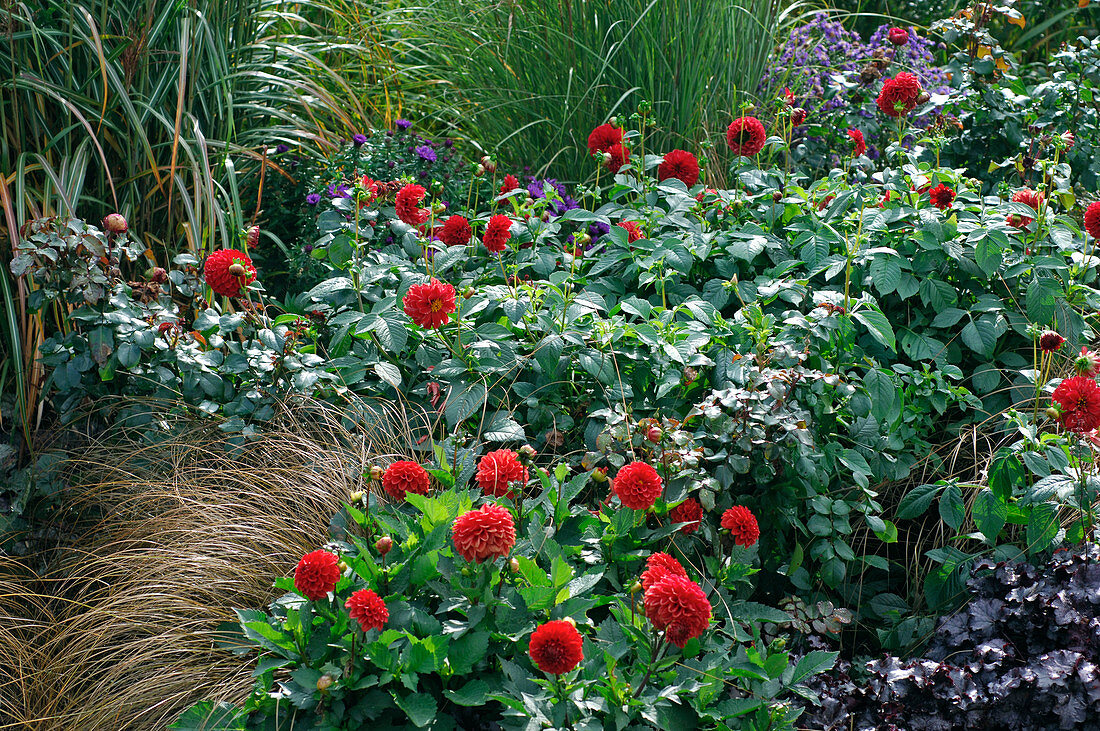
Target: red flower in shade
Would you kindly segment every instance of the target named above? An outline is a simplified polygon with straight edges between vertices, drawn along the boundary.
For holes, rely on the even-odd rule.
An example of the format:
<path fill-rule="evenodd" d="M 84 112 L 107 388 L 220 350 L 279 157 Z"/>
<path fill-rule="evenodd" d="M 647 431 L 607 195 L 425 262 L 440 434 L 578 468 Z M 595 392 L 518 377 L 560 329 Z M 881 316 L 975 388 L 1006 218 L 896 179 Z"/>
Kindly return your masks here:
<path fill-rule="evenodd" d="M 854 146 L 853 153 L 853 157 L 858 157 L 866 153 L 867 148 L 863 134 L 859 129 L 850 128 L 846 132 L 853 142 Z"/>
<path fill-rule="evenodd" d="M 430 486 L 430 478 L 427 472 L 419 463 L 411 461 L 398 461 L 391 464 L 384 472 L 382 478 L 382 486 L 390 496 L 397 500 L 403 500 L 406 492 L 411 492 L 423 495 L 428 494 Z"/>
<path fill-rule="evenodd" d="M 791 110 L 791 121 L 792 127 L 797 127 L 803 124 L 807 117 L 807 111 L 803 108 L 797 107 Z"/>
<path fill-rule="evenodd" d="M 1066 430 L 1080 434 L 1088 432 L 1100 427 L 1100 386 L 1091 378 L 1084 376 L 1073 376 L 1062 381 L 1052 395 L 1052 401 L 1058 404 L 1060 413 L 1059 419 Z"/>
<path fill-rule="evenodd" d="M 644 603 L 646 614 L 650 622 L 656 629 L 665 631 L 667 640 L 682 649 L 689 639 L 699 636 L 708 627 L 711 617 L 711 606 L 700 586 L 685 577 L 669 575 L 653 584 L 644 594 Z"/>
<path fill-rule="evenodd" d="M 766 142 L 766 131 L 763 125 L 757 118 L 749 116 L 735 119 L 728 127 L 726 137 L 729 148 L 737 155 L 751 157 L 760 152 Z"/>
<path fill-rule="evenodd" d="M 625 507 L 638 510 L 645 510 L 651 508 L 662 489 L 662 480 L 653 467 L 643 462 L 635 461 L 621 468 L 612 483 L 613 490 Z"/>
<path fill-rule="evenodd" d="M 503 195 L 520 188 L 519 180 L 514 175 L 508 174 L 505 177 L 500 190 L 501 195 Z"/>
<path fill-rule="evenodd" d="M 440 282 L 433 277 L 428 284 L 412 285 L 403 298 L 404 312 L 418 325 L 425 328 L 437 328 L 449 322 L 449 315 L 456 310 L 455 291 L 452 285 Z"/>
<path fill-rule="evenodd" d="M 1037 212 L 1042 200 L 1042 195 L 1036 191 L 1028 188 L 1024 188 L 1013 193 L 1010 201 L 1024 204 L 1029 206 Z M 1016 228 L 1024 228 L 1034 220 L 1033 217 L 1026 216 L 1018 214 L 1009 214 L 1006 219 L 1007 224 Z"/>
<path fill-rule="evenodd" d="M 1090 351 L 1086 346 L 1082 346 L 1080 353 L 1074 360 L 1074 368 L 1078 375 L 1094 377 L 1100 372 L 1100 352 Z"/>
<path fill-rule="evenodd" d="M 439 239 L 448 246 L 460 246 L 468 243 L 472 235 L 471 227 L 468 221 L 465 217 L 458 215 L 451 215 L 444 223 L 438 232 Z"/>
<path fill-rule="evenodd" d="M 897 46 L 902 46 L 907 44 L 909 40 L 909 34 L 905 29 L 894 27 L 889 30 L 888 37 L 889 42 Z"/>
<path fill-rule="evenodd" d="M 424 187 L 412 184 L 407 184 L 397 193 L 395 201 L 395 209 L 399 219 L 412 226 L 420 226 L 428 221 L 431 211 L 427 208 L 419 208 L 420 204 L 427 192 Z"/>
<path fill-rule="evenodd" d="M 1087 233 L 1096 239 L 1100 239 L 1100 200 L 1090 204 L 1087 208 L 1084 215 L 1084 226 Z"/>
<path fill-rule="evenodd" d="M 510 229 L 511 221 L 506 215 L 500 214 L 496 214 L 491 217 L 487 225 L 482 241 L 488 251 L 492 253 L 499 253 L 504 251 L 511 236 Z"/>
<path fill-rule="evenodd" d="M 515 530 L 513 518 L 508 510 L 498 505 L 488 504 L 479 509 L 466 512 L 455 520 L 452 529 L 455 549 L 465 560 L 480 562 L 506 556 L 515 544 Z"/>
<path fill-rule="evenodd" d="M 1051 353 L 1059 349 L 1067 340 L 1055 331 L 1048 330 L 1041 333 L 1039 340 L 1039 346 L 1043 352 Z"/>
<path fill-rule="evenodd" d="M 553 620 L 542 624 L 532 633 L 529 644 L 529 652 L 533 662 L 543 672 L 556 675 L 573 670 L 583 659 L 582 646 L 584 640 L 573 624 L 564 620 Z"/>
<path fill-rule="evenodd" d="M 621 129 L 605 123 L 596 127 L 590 134 L 587 141 L 589 153 L 591 155 L 597 152 L 610 152 L 612 147 L 623 143 L 623 132 Z"/>
<path fill-rule="evenodd" d="M 942 210 L 949 208 L 956 196 L 955 191 L 942 183 L 928 191 L 932 205 Z"/>
<path fill-rule="evenodd" d="M 673 575 L 687 578 L 687 573 L 681 564 L 669 554 L 661 552 L 655 552 L 647 559 L 646 568 L 641 575 L 641 580 L 643 591 L 648 591 L 651 586 L 668 576 Z"/>
<path fill-rule="evenodd" d="M 624 145 L 620 144 L 616 144 L 606 151 L 611 156 L 607 163 L 608 170 L 613 173 L 617 173 L 623 166 L 628 164 L 630 160 L 630 150 Z"/>
<path fill-rule="evenodd" d="M 476 477 L 477 483 L 484 493 L 498 497 L 513 494 L 508 485 L 515 482 L 526 484 L 529 478 L 528 469 L 520 463 L 517 454 L 511 450 L 502 449 L 487 453 L 479 462 Z"/>
<path fill-rule="evenodd" d="M 750 510 L 742 506 L 733 506 L 725 511 L 721 518 L 721 527 L 730 531 L 734 538 L 736 544 L 749 548 L 759 540 L 760 532 L 757 520 Z"/>
<path fill-rule="evenodd" d="M 698 161 L 692 153 L 681 149 L 677 149 L 665 154 L 658 168 L 657 175 L 659 182 L 672 178 L 680 180 L 689 188 L 697 183 L 699 175 L 699 168 Z"/>
<path fill-rule="evenodd" d="M 702 506 L 693 498 L 689 498 L 673 508 L 669 512 L 669 516 L 672 523 L 687 523 L 679 529 L 681 533 L 689 534 L 698 530 L 700 526 L 702 514 Z"/>
<path fill-rule="evenodd" d="M 891 117 L 900 117 L 906 115 L 914 109 L 917 105 L 922 89 L 919 79 L 910 72 L 900 72 L 894 78 L 886 80 L 876 102 L 881 111 Z"/>
<path fill-rule="evenodd" d="M 625 229 L 628 233 L 628 243 L 633 243 L 645 237 L 638 223 L 633 221 L 623 221 L 616 224 L 618 227 Z"/>
<path fill-rule="evenodd" d="M 333 591 L 341 575 L 337 556 L 330 552 L 321 550 L 305 554 L 295 568 L 294 581 L 295 589 L 312 601 L 318 601 L 324 599 L 329 592 Z"/>
<path fill-rule="evenodd" d="M 388 610 L 384 602 L 373 590 L 363 589 L 353 593 L 346 602 L 345 606 L 349 611 L 349 616 L 359 622 L 361 629 L 365 632 L 372 628 L 381 631 L 388 620 L 389 616 Z"/>
<path fill-rule="evenodd" d="M 257 273 L 249 256 L 241 251 L 233 249 L 223 249 L 213 253 L 207 257 L 204 267 L 204 277 L 206 282 L 216 294 L 232 297 L 241 295 L 241 290 L 256 279 Z"/>

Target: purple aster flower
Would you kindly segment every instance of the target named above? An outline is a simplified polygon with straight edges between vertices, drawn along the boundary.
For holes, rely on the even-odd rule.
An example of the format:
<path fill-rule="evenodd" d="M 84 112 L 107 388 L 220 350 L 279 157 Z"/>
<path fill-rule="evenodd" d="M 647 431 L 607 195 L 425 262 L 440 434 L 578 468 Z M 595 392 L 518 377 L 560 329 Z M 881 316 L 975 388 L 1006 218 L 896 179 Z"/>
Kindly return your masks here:
<path fill-rule="evenodd" d="M 393 169 L 396 165 L 395 161 L 391 160 L 390 159 L 387 163 L 388 168 Z"/>
<path fill-rule="evenodd" d="M 281 154 L 286 152 L 291 148 L 285 144 L 280 143 L 275 150 L 276 154 Z"/>
<path fill-rule="evenodd" d="M 328 194 L 330 198 L 349 198 L 350 194 L 347 187 L 343 182 L 338 185 L 333 184 L 328 187 Z"/>
<path fill-rule="evenodd" d="M 409 129 L 413 125 L 410 121 L 403 119 L 398 119 L 395 123 L 398 129 L 404 131 Z"/>
<path fill-rule="evenodd" d="M 448 139 L 444 141 L 443 145 L 448 149 L 452 148 L 454 144 L 453 140 L 448 138 Z"/>
<path fill-rule="evenodd" d="M 312 251 L 314 247 L 310 244 L 306 244 L 303 248 L 303 250 L 307 253 L 313 252 Z"/>
<path fill-rule="evenodd" d="M 422 145 L 415 148 L 415 151 L 420 158 L 429 162 L 434 162 L 438 159 L 436 153 L 429 145 Z"/>
<path fill-rule="evenodd" d="M 421 179 L 425 179 L 429 177 L 429 173 L 426 171 L 420 171 L 419 176 Z"/>
<path fill-rule="evenodd" d="M 593 243 L 610 231 L 610 225 L 602 222 L 594 222 L 588 226 L 588 231 Z"/>
<path fill-rule="evenodd" d="M 306 196 L 306 203 L 311 206 L 315 206 L 319 203 L 321 199 L 320 194 L 312 193 Z"/>
<path fill-rule="evenodd" d="M 365 144 L 369 140 L 366 136 L 360 133 L 358 133 L 353 136 L 352 140 L 354 147 L 359 147 Z"/>

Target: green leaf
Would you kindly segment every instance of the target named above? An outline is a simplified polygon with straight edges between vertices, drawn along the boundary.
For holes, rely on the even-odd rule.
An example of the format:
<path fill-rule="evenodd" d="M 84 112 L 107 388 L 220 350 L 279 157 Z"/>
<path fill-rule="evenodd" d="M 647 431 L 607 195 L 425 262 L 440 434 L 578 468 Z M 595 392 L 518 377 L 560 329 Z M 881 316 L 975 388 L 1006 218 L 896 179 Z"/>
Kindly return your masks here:
<path fill-rule="evenodd" d="M 482 436 L 484 440 L 492 442 L 521 441 L 525 439 L 524 428 L 516 422 L 508 411 L 501 410 L 495 412 L 489 416 L 483 429 Z"/>
<path fill-rule="evenodd" d="M 470 385 L 459 383 L 452 384 L 452 393 L 448 394 L 445 412 L 446 419 L 449 425 L 453 426 L 469 417 L 476 411 L 482 407 L 485 401 L 486 389 L 482 383 L 477 383 Z"/>
<path fill-rule="evenodd" d="M 941 483 L 921 485 L 910 490 L 900 501 L 897 511 L 897 518 L 902 519 L 913 519 L 924 514 L 938 493 L 945 487 L 947 483 Z"/>
<path fill-rule="evenodd" d="M 958 532 L 965 518 L 965 506 L 963 502 L 961 490 L 957 484 L 951 484 L 941 494 L 939 502 L 939 514 L 941 518 L 953 531 Z"/>
<path fill-rule="evenodd" d="M 451 641 L 448 655 L 452 669 L 456 675 L 464 675 L 470 673 L 476 665 L 484 659 L 488 650 L 489 633 L 484 631 L 468 632 L 461 637 Z"/>
<path fill-rule="evenodd" d="M 989 236 L 980 239 L 975 246 L 975 260 L 978 265 L 986 275 L 991 277 L 999 268 L 1002 262 L 1002 254 L 1000 246 Z"/>
<path fill-rule="evenodd" d="M 1007 514 L 1007 505 L 1003 502 L 989 489 L 984 489 L 976 496 L 972 511 L 972 518 L 978 530 L 990 544 L 994 544 L 1006 522 Z"/>
<path fill-rule="evenodd" d="M 957 302 L 957 294 L 955 289 L 950 283 L 932 279 L 925 279 L 920 283 L 919 292 L 921 298 L 925 305 L 934 311 L 941 311 L 949 307 L 953 307 Z"/>
<path fill-rule="evenodd" d="M 187 710 L 168 728 L 174 731 L 244 731 L 246 727 L 245 722 L 248 716 L 245 712 L 223 701 L 216 704 L 211 701 L 203 701 L 196 704 Z"/>
<path fill-rule="evenodd" d="M 902 273 L 899 256 L 890 254 L 878 256 L 872 260 L 870 267 L 870 276 L 875 287 L 883 296 L 892 292 L 899 286 Z"/>
<path fill-rule="evenodd" d="M 797 684 L 810 677 L 830 669 L 833 667 L 839 654 L 838 652 L 812 651 L 798 661 L 789 684 L 792 685 Z"/>
<path fill-rule="evenodd" d="M 896 351 L 896 342 L 893 329 L 887 317 L 879 311 L 874 309 L 862 309 L 853 312 L 853 316 L 866 326 L 875 340 L 892 351 Z"/>
<path fill-rule="evenodd" d="M 902 407 L 900 389 L 885 372 L 877 369 L 869 369 L 863 379 L 863 384 L 866 389 L 871 402 L 871 415 L 882 424 L 889 425 L 894 423 L 900 415 Z"/>
<path fill-rule="evenodd" d="M 388 362 L 379 362 L 374 364 L 373 369 L 376 375 L 382 380 L 392 386 L 395 390 L 399 390 L 402 380 L 401 374 L 398 368 L 394 365 Z"/>
<path fill-rule="evenodd" d="M 398 707 L 402 709 L 414 725 L 420 728 L 426 727 L 435 717 L 437 710 L 437 705 L 435 699 L 427 693 L 414 693 L 404 697 L 393 694 L 394 701 Z"/>
<path fill-rule="evenodd" d="M 1028 521 L 1026 529 L 1026 535 L 1028 552 L 1032 554 L 1046 550 L 1054 540 L 1059 530 L 1059 525 L 1056 505 L 1044 502 L 1034 506 Z"/>
<path fill-rule="evenodd" d="M 1053 322 L 1057 309 L 1057 297 L 1058 293 L 1048 280 L 1035 278 L 1028 286 L 1025 298 L 1025 308 L 1028 319 L 1040 325 L 1048 325 Z"/>
<path fill-rule="evenodd" d="M 964 327 L 961 333 L 961 338 L 966 345 L 979 354 L 987 357 L 992 355 L 998 337 L 994 324 L 984 319 L 972 320 Z"/>
<path fill-rule="evenodd" d="M 484 706 L 489 699 L 490 687 L 484 680 L 478 679 L 473 679 L 460 688 L 455 690 L 449 689 L 444 690 L 444 695 L 450 700 L 458 705 L 465 706 Z"/>

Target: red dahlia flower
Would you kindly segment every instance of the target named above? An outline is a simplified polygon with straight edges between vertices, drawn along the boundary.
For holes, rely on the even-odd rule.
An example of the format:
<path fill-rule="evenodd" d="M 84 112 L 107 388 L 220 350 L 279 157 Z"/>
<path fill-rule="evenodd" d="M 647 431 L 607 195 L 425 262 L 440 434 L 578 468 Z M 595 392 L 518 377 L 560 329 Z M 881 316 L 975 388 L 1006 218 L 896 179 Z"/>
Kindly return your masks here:
<path fill-rule="evenodd" d="M 858 157 L 864 155 L 867 149 L 863 133 L 857 129 L 851 128 L 847 130 L 848 137 L 849 136 L 854 144 L 853 157 Z"/>
<path fill-rule="evenodd" d="M 360 181 L 362 187 L 365 193 L 365 202 L 372 202 L 379 196 L 379 183 L 371 178 L 367 175 L 363 175 Z"/>
<path fill-rule="evenodd" d="M 204 267 L 204 277 L 206 282 L 216 294 L 231 297 L 240 296 L 242 289 L 246 287 L 256 279 L 257 273 L 252 261 L 248 255 L 238 250 L 232 249 L 223 249 L 213 253 L 207 257 Z"/>
<path fill-rule="evenodd" d="M 1042 195 L 1036 191 L 1028 188 L 1024 188 L 1013 193 L 1011 200 L 1013 202 L 1022 203 L 1029 206 L 1037 212 L 1042 200 Z M 1017 214 L 1009 214 L 1006 219 L 1008 224 L 1016 228 L 1024 228 L 1031 223 L 1034 219 L 1030 217 Z"/>
<path fill-rule="evenodd" d="M 1100 201 L 1095 201 L 1088 206 L 1084 215 L 1084 226 L 1087 233 L 1096 239 L 1100 239 Z"/>
<path fill-rule="evenodd" d="M 650 622 L 656 629 L 665 631 L 667 640 L 682 649 L 689 639 L 699 636 L 708 627 L 711 617 L 711 606 L 700 586 L 685 577 L 670 575 L 656 582 L 644 594 L 644 603 L 646 614 Z"/>
<path fill-rule="evenodd" d="M 797 107 L 791 110 L 791 121 L 792 127 L 797 127 L 803 124 L 807 117 L 807 111 L 803 108 Z"/>
<path fill-rule="evenodd" d="M 689 498 L 673 508 L 669 512 L 669 516 L 672 523 L 687 523 L 679 529 L 681 533 L 689 534 L 698 530 L 700 526 L 702 513 L 702 506 L 693 498 Z"/>
<path fill-rule="evenodd" d="M 1100 352 L 1090 351 L 1086 346 L 1082 346 L 1080 353 L 1074 361 L 1074 367 L 1077 375 L 1093 377 L 1100 373 Z"/>
<path fill-rule="evenodd" d="M 337 556 L 330 552 L 321 550 L 305 554 L 295 568 L 294 581 L 295 589 L 312 601 L 318 601 L 324 599 L 330 591 L 334 591 L 335 587 L 341 576 Z"/>
<path fill-rule="evenodd" d="M 922 89 L 919 79 L 913 74 L 906 72 L 900 72 L 893 78 L 885 81 L 876 103 L 881 111 L 891 117 L 899 117 L 909 114 L 917 105 Z"/>
<path fill-rule="evenodd" d="M 1040 348 L 1043 352 L 1052 353 L 1059 349 L 1066 341 L 1060 334 L 1054 331 L 1047 330 L 1042 332 L 1039 338 L 1039 344 Z"/>
<path fill-rule="evenodd" d="M 750 510 L 742 506 L 733 506 L 725 511 L 721 518 L 721 527 L 730 531 L 735 540 L 736 544 L 746 547 L 750 547 L 758 541 L 760 534 L 757 520 Z"/>
<path fill-rule="evenodd" d="M 533 662 L 542 671 L 549 674 L 559 674 L 571 671 L 583 660 L 582 648 L 583 638 L 572 623 L 562 620 L 553 620 L 542 624 L 530 635 L 529 652 Z"/>
<path fill-rule="evenodd" d="M 510 512 L 503 507 L 493 504 L 488 504 L 477 510 L 471 510 L 458 517 L 452 527 L 455 550 L 466 560 L 480 562 L 506 556 L 515 544 L 516 536 L 514 522 Z"/>
<path fill-rule="evenodd" d="M 388 620 L 389 616 L 388 610 L 384 602 L 373 590 L 364 589 L 354 592 L 346 601 L 345 606 L 349 611 L 349 616 L 359 622 L 361 629 L 365 632 L 372 628 L 381 631 Z"/>
<path fill-rule="evenodd" d="M 930 198 L 932 205 L 942 210 L 949 208 L 956 196 L 955 191 L 942 183 L 929 191 Z"/>
<path fill-rule="evenodd" d="M 520 188 L 519 180 L 514 175 L 508 174 L 505 177 L 500 190 L 501 195 L 503 195 Z"/>
<path fill-rule="evenodd" d="M 424 187 L 413 184 L 406 184 L 397 194 L 395 201 L 395 209 L 399 219 L 412 226 L 420 226 L 427 222 L 432 212 L 427 208 L 420 208 L 419 205 L 425 196 L 427 191 Z"/>
<path fill-rule="evenodd" d="M 643 462 L 635 461 L 621 468 L 612 483 L 613 490 L 625 507 L 638 510 L 645 510 L 652 507 L 662 488 L 662 480 L 653 467 Z"/>
<path fill-rule="evenodd" d="M 510 483 L 521 483 L 520 487 L 526 484 L 529 478 L 528 469 L 520 463 L 517 454 L 511 450 L 502 449 L 487 453 L 479 462 L 476 477 L 478 486 L 482 489 L 483 493 L 497 497 L 512 495 L 512 491 L 509 487 Z"/>
<path fill-rule="evenodd" d="M 629 163 L 630 159 L 630 151 L 624 144 L 616 144 L 606 151 L 611 156 L 607 163 L 608 170 L 613 173 L 617 173 L 621 168 Z"/>
<path fill-rule="evenodd" d="M 648 591 L 651 586 L 668 576 L 673 575 L 687 578 L 687 573 L 681 564 L 669 554 L 661 552 L 655 552 L 647 559 L 646 568 L 641 575 L 641 580 L 643 591 Z"/>
<path fill-rule="evenodd" d="M 451 215 L 444 223 L 438 233 L 440 240 L 448 246 L 460 246 L 468 243 L 472 235 L 471 227 L 467 219 L 460 215 Z"/>
<path fill-rule="evenodd" d="M 455 290 L 452 285 L 440 282 L 433 277 L 428 284 L 413 285 L 404 296 L 403 303 L 405 313 L 418 325 L 425 328 L 437 328 L 449 322 L 449 315 L 456 310 Z"/>
<path fill-rule="evenodd" d="M 623 221 L 616 224 L 618 227 L 625 229 L 628 233 L 628 243 L 633 243 L 645 237 L 638 223 L 633 221 Z"/>
<path fill-rule="evenodd" d="M 697 183 L 699 175 L 699 166 L 697 158 L 691 153 L 682 149 L 677 149 L 665 154 L 658 168 L 657 175 L 659 182 L 672 178 L 680 180 L 689 188 Z"/>
<path fill-rule="evenodd" d="M 423 495 L 428 494 L 430 487 L 430 478 L 427 472 L 419 463 L 411 461 L 396 461 L 387 468 L 382 477 L 382 485 L 386 492 L 396 500 L 403 500 L 406 492 L 411 492 Z"/>
<path fill-rule="evenodd" d="M 596 127 L 590 134 L 587 141 L 589 153 L 591 155 L 597 152 L 610 152 L 613 147 L 622 143 L 624 138 L 622 129 L 613 126 L 605 123 Z"/>
<path fill-rule="evenodd" d="M 737 155 L 748 157 L 754 156 L 763 149 L 766 139 L 766 131 L 763 125 L 757 118 L 749 116 L 735 119 L 728 127 L 726 137 L 729 148 Z"/>
<path fill-rule="evenodd" d="M 900 46 L 906 45 L 909 40 L 909 34 L 905 29 L 894 27 L 889 30 L 888 35 L 888 39 L 893 45 Z"/>
<path fill-rule="evenodd" d="M 511 236 L 510 229 L 511 221 L 506 215 L 500 214 L 496 214 L 491 217 L 487 225 L 482 241 L 488 251 L 492 253 L 499 253 L 504 251 Z"/>
<path fill-rule="evenodd" d="M 1052 395 L 1052 401 L 1058 404 L 1060 413 L 1059 419 L 1066 430 L 1080 434 L 1088 432 L 1100 427 L 1100 386 L 1091 378 L 1083 376 L 1073 376 L 1062 381 Z"/>

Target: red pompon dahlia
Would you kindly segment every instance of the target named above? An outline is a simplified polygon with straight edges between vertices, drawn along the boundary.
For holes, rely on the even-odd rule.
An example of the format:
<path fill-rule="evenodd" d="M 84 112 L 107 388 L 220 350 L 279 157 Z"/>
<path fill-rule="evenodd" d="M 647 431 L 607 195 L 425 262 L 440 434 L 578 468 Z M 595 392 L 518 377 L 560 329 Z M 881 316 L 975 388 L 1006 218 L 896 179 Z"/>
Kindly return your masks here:
<path fill-rule="evenodd" d="M 1095 201 L 1088 206 L 1084 215 L 1084 226 L 1087 233 L 1096 239 L 1100 239 L 1100 201 Z"/>
<path fill-rule="evenodd" d="M 888 37 L 889 42 L 897 46 L 902 46 L 907 44 L 909 40 L 909 33 L 905 29 L 894 27 L 889 30 Z"/>
<path fill-rule="evenodd" d="M 1042 200 L 1042 195 L 1036 191 L 1029 188 L 1024 188 L 1013 193 L 1010 201 L 1027 205 L 1037 212 Z M 1029 225 L 1034 219 L 1028 216 L 1017 214 L 1009 214 L 1006 218 L 1006 222 L 1013 227 L 1022 229 Z"/>
<path fill-rule="evenodd" d="M 625 507 L 638 510 L 645 510 L 651 508 L 662 489 L 662 480 L 653 467 L 643 462 L 635 461 L 621 468 L 612 483 L 613 490 Z"/>
<path fill-rule="evenodd" d="M 1082 346 L 1080 353 L 1074 360 L 1074 367 L 1077 375 L 1093 377 L 1100 373 L 1100 352 L 1094 351 L 1090 351 L 1086 346 Z"/>
<path fill-rule="evenodd" d="M 766 131 L 762 123 L 757 118 L 749 116 L 735 119 L 727 129 L 726 139 L 729 147 L 737 156 L 753 157 L 763 149 L 767 135 Z"/>
<path fill-rule="evenodd" d="M 460 246 L 468 243 L 472 235 L 471 227 L 467 219 L 460 215 L 452 215 L 446 220 L 438 231 L 438 236 L 441 241 L 448 246 Z"/>
<path fill-rule="evenodd" d="M 725 511 L 721 518 L 721 527 L 730 531 L 737 545 L 751 547 L 759 540 L 760 532 L 757 520 L 750 510 L 742 506 L 733 506 Z"/>
<path fill-rule="evenodd" d="M 318 601 L 324 599 L 329 592 L 333 591 L 341 575 L 336 554 L 327 551 L 319 550 L 306 554 L 299 562 L 295 570 L 294 579 L 295 589 L 312 601 Z"/>
<path fill-rule="evenodd" d="M 616 224 L 619 227 L 625 229 L 628 233 L 628 243 L 633 243 L 645 237 L 638 223 L 633 221 L 623 221 Z"/>
<path fill-rule="evenodd" d="M 571 622 L 563 620 L 553 620 L 542 624 L 532 633 L 529 644 L 529 653 L 536 666 L 543 672 L 556 675 L 571 671 L 583 660 L 583 638 Z"/>
<path fill-rule="evenodd" d="M 866 153 L 867 148 L 863 132 L 857 129 L 851 128 L 846 131 L 852 141 L 854 146 L 853 153 L 853 157 L 859 157 Z"/>
<path fill-rule="evenodd" d="M 590 134 L 587 141 L 589 153 L 590 155 L 600 152 L 610 152 L 613 147 L 622 143 L 624 138 L 623 130 L 606 123 L 596 127 Z"/>
<path fill-rule="evenodd" d="M 499 253 L 504 251 L 511 236 L 510 228 L 512 223 L 508 216 L 501 214 L 496 214 L 491 217 L 487 225 L 482 241 L 488 251 L 492 253 Z"/>
<path fill-rule="evenodd" d="M 361 629 L 365 632 L 372 628 L 381 631 L 390 616 L 384 601 L 372 590 L 364 589 L 354 592 L 346 601 L 345 606 L 349 611 L 349 616 L 359 622 Z"/>
<path fill-rule="evenodd" d="M 471 510 L 458 517 L 452 527 L 455 550 L 466 560 L 480 562 L 506 556 L 515 544 L 516 535 L 514 523 L 511 513 L 504 507 L 493 504 L 488 504 L 477 510 Z"/>
<path fill-rule="evenodd" d="M 518 455 L 511 450 L 501 449 L 487 453 L 479 462 L 476 475 L 477 484 L 485 494 L 499 497 L 507 495 L 512 496 L 513 492 L 510 488 L 510 483 L 520 483 L 520 488 L 527 483 L 529 476 L 528 469 L 519 462 Z"/>
<path fill-rule="evenodd" d="M 1084 376 L 1073 376 L 1062 381 L 1052 395 L 1052 401 L 1058 405 L 1060 413 L 1059 418 L 1065 430 L 1080 434 L 1088 432 L 1100 427 L 1100 386 L 1091 378 Z"/>
<path fill-rule="evenodd" d="M 1047 330 L 1042 332 L 1039 338 L 1039 344 L 1040 348 L 1043 352 L 1050 353 L 1057 351 L 1067 340 L 1058 333 L 1050 330 Z"/>
<path fill-rule="evenodd" d="M 499 192 L 503 195 L 520 188 L 519 180 L 513 174 L 509 174 L 505 176 Z"/>
<path fill-rule="evenodd" d="M 382 484 L 385 491 L 396 500 L 403 500 L 407 491 L 423 495 L 428 494 L 430 487 L 430 478 L 427 472 L 419 463 L 411 461 L 395 461 L 384 471 L 382 478 Z"/>
<path fill-rule="evenodd" d="M 440 282 L 433 277 L 428 284 L 412 285 L 403 298 L 404 312 L 418 325 L 425 328 L 437 328 L 448 323 L 450 314 L 456 310 L 455 290 L 452 285 Z"/>
<path fill-rule="evenodd" d="M 204 277 L 207 284 L 216 294 L 231 297 L 240 296 L 243 288 L 255 281 L 257 273 L 252 261 L 248 255 L 238 250 L 232 249 L 223 249 L 213 253 L 207 257 L 204 267 Z"/>
<path fill-rule="evenodd" d="M 630 151 L 624 144 L 616 144 L 606 151 L 610 156 L 607 165 L 608 170 L 613 173 L 618 173 L 621 168 L 630 162 Z"/>
<path fill-rule="evenodd" d="M 420 226 L 427 222 L 431 213 L 430 209 L 418 206 L 425 196 L 427 191 L 424 187 L 413 184 L 407 184 L 397 193 L 395 201 L 395 209 L 399 219 L 412 226 Z"/>
<path fill-rule="evenodd" d="M 697 158 L 691 153 L 680 148 L 666 153 L 658 167 L 657 175 L 659 182 L 672 178 L 677 179 L 684 183 L 686 187 L 691 188 L 699 179 L 699 166 Z"/>
<path fill-rule="evenodd" d="M 886 80 L 876 102 L 881 111 L 891 117 L 899 117 L 909 114 L 917 105 L 922 89 L 919 79 L 914 74 L 907 72 L 900 72 L 894 78 Z"/>
<path fill-rule="evenodd" d="M 693 498 L 689 498 L 673 508 L 669 512 L 669 517 L 672 523 L 687 523 L 678 530 L 682 533 L 689 534 L 698 530 L 700 526 L 702 514 L 702 506 Z"/>
<path fill-rule="evenodd" d="M 673 575 L 687 578 L 687 573 L 681 564 L 672 556 L 663 552 L 655 552 L 647 559 L 646 568 L 641 575 L 641 580 L 643 591 L 648 591 L 651 586 L 668 576 Z"/>
<path fill-rule="evenodd" d="M 932 205 L 944 211 L 951 206 L 956 196 L 955 191 L 951 188 L 942 183 L 928 191 Z"/>
<path fill-rule="evenodd" d="M 659 630 L 664 630 L 669 641 L 682 649 L 689 639 L 699 636 L 708 627 L 711 618 L 712 608 L 701 587 L 685 577 L 670 575 L 653 584 L 644 594 L 644 604 L 647 617 L 652 625 Z"/>

